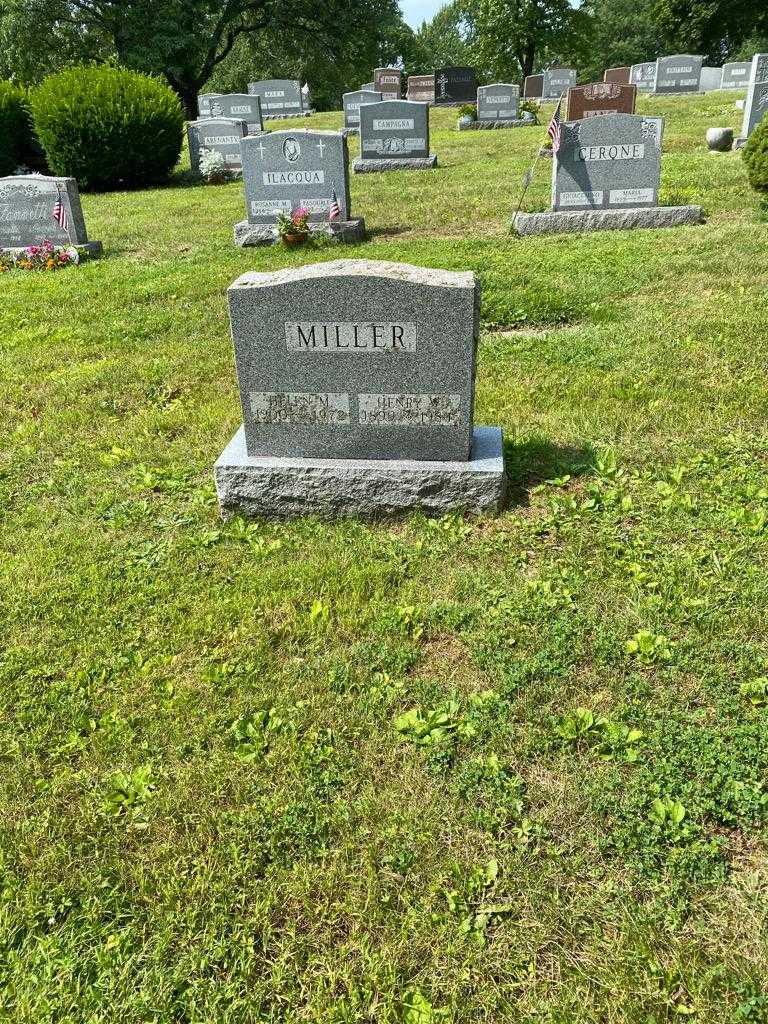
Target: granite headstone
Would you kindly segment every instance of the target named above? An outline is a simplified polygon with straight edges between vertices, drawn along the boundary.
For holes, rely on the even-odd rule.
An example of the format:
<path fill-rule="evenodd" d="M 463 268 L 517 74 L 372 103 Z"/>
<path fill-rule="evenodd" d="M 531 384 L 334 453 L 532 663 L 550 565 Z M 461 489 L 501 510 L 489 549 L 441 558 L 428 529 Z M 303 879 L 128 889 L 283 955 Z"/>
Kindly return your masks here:
<path fill-rule="evenodd" d="M 572 87 L 567 92 L 567 121 L 573 121 L 606 114 L 619 113 L 634 114 L 637 89 L 634 85 L 623 85 L 604 82 Z"/>
<path fill-rule="evenodd" d="M 514 84 L 501 83 L 477 87 L 477 121 L 517 120 L 519 107 L 519 86 Z"/>
<path fill-rule="evenodd" d="M 722 78 L 723 72 L 722 68 L 704 66 L 701 70 L 700 87 L 701 92 L 719 91 L 722 86 Z"/>
<path fill-rule="evenodd" d="M 400 100 L 402 93 L 402 72 L 399 68 L 386 67 L 374 69 L 374 90 L 382 93 L 382 99 L 387 100 Z"/>
<path fill-rule="evenodd" d="M 741 133 L 736 145 L 740 148 L 760 121 L 768 114 L 768 53 L 755 54 L 752 62 L 747 96 L 744 108 L 744 115 Z"/>
<path fill-rule="evenodd" d="M 603 81 L 606 83 L 623 85 L 630 83 L 631 66 L 621 66 L 612 68 L 605 69 Z"/>
<path fill-rule="evenodd" d="M 281 118 L 302 116 L 308 112 L 305 108 L 300 80 L 276 79 L 248 83 L 248 94 L 259 96 L 261 103 L 262 118 Z"/>
<path fill-rule="evenodd" d="M 723 65 L 722 73 L 723 71 L 721 88 L 724 90 L 735 89 L 746 89 L 748 86 L 751 67 L 751 62 L 746 62 L 730 62 Z"/>
<path fill-rule="evenodd" d="M 201 175 L 200 159 L 204 150 L 216 152 L 222 155 L 228 172 L 236 173 L 242 172 L 242 162 L 240 145 L 242 138 L 248 135 L 248 126 L 244 120 L 228 118 L 205 118 L 187 123 L 187 128 L 191 168 L 194 175 Z"/>
<path fill-rule="evenodd" d="M 523 97 L 527 99 L 534 99 L 542 97 L 543 81 L 543 74 L 528 75 L 524 80 L 523 91 Z"/>
<path fill-rule="evenodd" d="M 407 98 L 412 101 L 417 102 L 435 103 L 435 75 L 427 75 L 409 76 L 407 80 Z"/>
<path fill-rule="evenodd" d="M 211 116 L 211 101 L 223 95 L 219 93 L 210 93 L 208 94 L 202 94 L 198 95 L 198 102 L 199 118 L 205 118 Z"/>
<path fill-rule="evenodd" d="M 557 99 L 569 89 L 576 85 L 577 72 L 573 69 L 561 67 L 556 67 L 545 70 L 543 74 L 542 99 Z"/>
<path fill-rule="evenodd" d="M 660 94 L 693 93 L 700 92 L 701 71 L 703 64 L 703 57 L 699 56 L 679 54 L 666 57 L 660 57 L 656 63 L 656 73 L 653 92 Z"/>
<path fill-rule="evenodd" d="M 28 174 L 0 178 L 0 249 L 19 249 L 49 241 L 57 246 L 84 246 L 93 256 L 102 250 L 101 242 L 89 242 L 83 215 L 76 178 Z M 64 224 L 54 218 L 54 208 L 60 200 L 65 214 Z"/>
<path fill-rule="evenodd" d="M 429 169 L 435 167 L 437 162 L 436 156 L 430 156 L 429 119 L 429 104 L 405 100 L 385 100 L 379 103 L 367 104 L 360 108 L 360 159 L 353 162 L 353 171 L 358 172 L 405 169 Z"/>
<path fill-rule="evenodd" d="M 219 96 L 211 96 L 209 103 L 209 118 L 226 118 L 246 121 L 249 134 L 254 134 L 263 130 L 261 106 L 260 98 L 256 95 L 247 94 L 223 94 Z"/>
<path fill-rule="evenodd" d="M 644 62 L 632 65 L 630 77 L 630 84 L 634 84 L 639 91 L 653 91 L 656 77 L 656 61 Z"/>
<path fill-rule="evenodd" d="M 360 121 L 360 107 L 365 104 L 382 101 L 382 94 L 376 91 L 360 90 L 351 92 L 345 93 L 343 97 L 344 127 L 349 130 L 359 129 Z"/>
<path fill-rule="evenodd" d="M 476 73 L 474 67 L 462 66 L 449 66 L 435 70 L 435 103 L 444 105 L 468 103 L 475 103 L 477 91 Z"/>

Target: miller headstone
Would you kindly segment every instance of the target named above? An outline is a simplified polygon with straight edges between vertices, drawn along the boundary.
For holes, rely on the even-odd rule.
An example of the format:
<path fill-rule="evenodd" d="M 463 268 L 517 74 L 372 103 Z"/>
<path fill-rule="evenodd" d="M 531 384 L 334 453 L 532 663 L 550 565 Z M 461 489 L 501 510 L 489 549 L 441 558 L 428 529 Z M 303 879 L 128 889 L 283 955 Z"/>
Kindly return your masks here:
<path fill-rule="evenodd" d="M 700 88 L 701 92 L 719 91 L 722 86 L 722 77 L 723 73 L 722 68 L 708 67 L 701 67 Z"/>
<path fill-rule="evenodd" d="M 620 66 L 604 70 L 604 76 L 603 81 L 606 83 L 622 85 L 630 83 L 631 66 Z"/>
<path fill-rule="evenodd" d="M 343 97 L 344 127 L 349 131 L 355 131 L 359 130 L 360 120 L 360 107 L 365 104 L 382 101 L 382 94 L 376 91 L 358 90 L 357 91 L 345 93 Z"/>
<path fill-rule="evenodd" d="M 405 264 L 345 259 L 268 273 L 246 273 L 227 291 L 243 424 L 216 463 L 214 474 L 223 516 L 241 513 L 282 517 L 301 515 L 385 515 L 416 508 L 435 513 L 454 507 L 500 508 L 505 484 L 500 429 L 473 427 L 476 354 L 479 331 L 479 286 L 473 273 L 425 269 Z"/>
<path fill-rule="evenodd" d="M 387 100 L 400 100 L 402 93 L 402 71 L 397 68 L 386 67 L 388 68 L 378 68 L 374 70 L 374 76 L 375 90 L 382 93 L 382 99 Z"/>
<path fill-rule="evenodd" d="M 519 85 L 502 83 L 477 87 L 477 121 L 516 121 L 518 117 L 519 103 Z"/>
<path fill-rule="evenodd" d="M 701 70 L 703 65 L 703 57 L 690 55 L 675 55 L 666 57 L 660 57 L 656 63 L 656 73 L 653 91 L 659 94 L 696 93 L 700 91 Z"/>
<path fill-rule="evenodd" d="M 209 106 L 210 112 L 208 116 L 212 118 L 226 118 L 246 121 L 249 134 L 254 134 L 263 130 L 261 107 L 259 96 L 248 94 L 221 94 L 223 95 L 210 97 Z"/>
<path fill-rule="evenodd" d="M 77 183 L 74 177 L 59 177 L 30 174 L 5 177 L 0 177 L 0 249 L 22 249 L 48 241 L 59 247 L 83 247 L 90 255 L 97 256 L 102 250 L 102 242 L 89 242 L 83 216 Z M 60 200 L 65 214 L 65 223 L 61 224 L 54 216 L 54 208 Z"/>
<path fill-rule="evenodd" d="M 721 88 L 724 90 L 733 89 L 746 89 L 748 86 L 751 67 L 751 62 L 732 62 L 724 64 Z"/>
<path fill-rule="evenodd" d="M 543 80 L 543 74 L 528 75 L 524 80 L 523 93 L 524 98 L 529 99 L 542 98 Z"/>
<path fill-rule="evenodd" d="M 543 74 L 542 99 L 557 99 L 570 88 L 576 85 L 577 72 L 573 69 L 558 67 L 545 70 Z"/>
<path fill-rule="evenodd" d="M 744 115 L 741 134 L 735 143 L 735 148 L 742 148 L 752 131 L 768 112 L 768 53 L 755 54 L 752 62 L 747 96 L 744 108 Z"/>
<path fill-rule="evenodd" d="M 434 168 L 437 164 L 437 156 L 430 156 L 429 121 L 429 104 L 403 100 L 385 100 L 379 103 L 367 104 L 360 108 L 360 158 L 352 164 L 355 173 L 407 169 L 421 170 Z"/>
<path fill-rule="evenodd" d="M 567 121 L 573 121 L 607 114 L 618 113 L 635 114 L 636 87 L 632 85 L 624 85 L 605 83 L 594 83 L 589 85 L 575 86 L 568 90 L 567 101 Z"/>
<path fill-rule="evenodd" d="M 631 69 L 630 83 L 635 85 L 639 91 L 653 91 L 656 77 L 656 61 L 634 64 Z"/>
<path fill-rule="evenodd" d="M 477 91 L 476 73 L 474 67 L 462 66 L 450 66 L 435 70 L 435 104 L 443 105 L 475 103 Z"/>
<path fill-rule="evenodd" d="M 278 212 L 290 215 L 300 206 L 308 210 L 310 230 L 314 233 L 328 233 L 345 241 L 361 241 L 364 237 L 364 221 L 351 218 L 347 141 L 340 132 L 301 130 L 276 131 L 243 138 L 241 145 L 247 219 L 235 225 L 235 242 L 239 245 L 257 245 L 275 241 L 275 226 Z M 331 221 L 330 215 L 334 199 L 339 206 L 340 217 Z"/>
<path fill-rule="evenodd" d="M 242 138 L 248 135 L 248 126 L 244 120 L 228 118 L 205 118 L 187 123 L 187 130 L 192 173 L 199 176 L 201 172 L 200 161 L 204 150 L 220 153 L 229 172 L 236 174 L 242 171 L 242 163 L 240 145 Z"/>
<path fill-rule="evenodd" d="M 407 98 L 412 101 L 417 102 L 435 103 L 435 75 L 427 75 L 409 76 L 407 80 Z"/>
<path fill-rule="evenodd" d="M 270 119 L 307 116 L 312 112 L 306 109 L 301 83 L 297 80 L 266 80 L 248 83 L 248 94 L 259 96 L 261 103 L 261 111 L 263 119 Z"/>

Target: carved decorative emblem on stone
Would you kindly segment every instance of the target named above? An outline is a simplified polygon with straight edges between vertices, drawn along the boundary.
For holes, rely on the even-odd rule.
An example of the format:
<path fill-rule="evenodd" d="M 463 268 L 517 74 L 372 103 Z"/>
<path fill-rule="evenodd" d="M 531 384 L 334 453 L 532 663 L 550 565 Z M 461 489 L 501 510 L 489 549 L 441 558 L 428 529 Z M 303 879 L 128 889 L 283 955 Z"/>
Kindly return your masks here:
<path fill-rule="evenodd" d="M 288 162 L 294 162 L 299 159 L 301 152 L 301 148 L 298 140 L 292 137 L 288 137 L 283 144 L 283 155 Z"/>

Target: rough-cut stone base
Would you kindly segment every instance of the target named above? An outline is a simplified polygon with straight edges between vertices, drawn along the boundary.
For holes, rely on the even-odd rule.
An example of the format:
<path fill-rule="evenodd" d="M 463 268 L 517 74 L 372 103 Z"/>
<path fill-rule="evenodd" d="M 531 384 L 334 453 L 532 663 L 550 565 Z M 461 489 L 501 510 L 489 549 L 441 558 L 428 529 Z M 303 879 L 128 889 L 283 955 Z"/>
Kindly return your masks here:
<path fill-rule="evenodd" d="M 392 158 L 370 159 L 356 159 L 353 163 L 352 168 L 354 173 L 380 172 L 395 170 L 425 170 L 435 168 L 437 164 L 437 155 L 419 158 L 413 157 L 396 159 Z"/>
<path fill-rule="evenodd" d="M 316 516 L 326 519 L 351 517 L 384 518 L 418 510 L 430 515 L 441 515 L 453 509 L 475 512 L 503 509 L 506 489 L 501 428 L 475 427 L 471 458 L 466 462 L 422 462 L 418 461 L 313 459 L 249 457 L 246 451 L 244 430 L 242 426 L 214 465 L 214 476 L 222 517 L 229 518 L 237 514 L 274 519 Z"/>
<path fill-rule="evenodd" d="M 103 251 L 103 246 L 101 241 L 94 241 L 85 243 L 71 243 L 68 245 L 64 243 L 55 243 L 56 249 L 67 248 L 73 248 L 77 250 L 79 254 L 87 259 L 95 259 L 102 255 Z M 29 246 L 17 247 L 8 247 L 0 245 L 0 252 L 9 252 L 15 256 L 29 248 Z"/>
<path fill-rule="evenodd" d="M 703 212 L 701 206 L 658 207 L 609 210 L 605 209 L 572 211 L 550 211 L 538 213 L 519 213 L 513 221 L 513 228 L 520 235 L 563 233 L 577 233 L 606 230 L 624 230 L 636 228 L 662 228 L 703 223 Z"/>
<path fill-rule="evenodd" d="M 284 120 L 302 118 L 308 117 L 314 114 L 315 110 L 308 110 L 295 113 L 267 114 L 262 114 L 262 120 Z"/>
<path fill-rule="evenodd" d="M 309 223 L 310 233 L 314 235 L 326 234 L 336 241 L 353 244 L 365 241 L 366 234 L 364 218 L 360 218 L 344 221 Z M 236 245 L 243 247 L 249 246 L 270 245 L 278 241 L 278 236 L 274 225 L 268 224 L 251 224 L 247 221 L 241 221 L 234 226 L 234 240 Z"/>
<path fill-rule="evenodd" d="M 459 122 L 458 126 L 458 130 L 462 131 L 477 130 L 487 130 L 524 127 L 534 125 L 534 121 L 521 119 L 509 120 L 503 120 L 478 120 L 465 124 Z"/>

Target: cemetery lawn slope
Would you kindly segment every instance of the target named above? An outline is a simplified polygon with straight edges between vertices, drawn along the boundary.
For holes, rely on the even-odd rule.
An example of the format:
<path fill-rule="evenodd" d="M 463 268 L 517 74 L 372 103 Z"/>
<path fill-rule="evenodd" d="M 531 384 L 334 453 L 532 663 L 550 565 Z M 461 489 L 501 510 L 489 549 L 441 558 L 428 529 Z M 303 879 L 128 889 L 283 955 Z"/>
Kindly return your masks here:
<path fill-rule="evenodd" d="M 244 214 L 241 184 L 82 196 L 90 236 L 104 240 L 105 258 L 62 273 L 0 275 L 0 409 L 5 430 L 0 452 L 0 755 L 0 1018 L 21 1022 L 324 1022 L 564 1022 L 759 1021 L 767 1019 L 768 743 L 768 459 L 766 218 L 737 154 L 708 155 L 702 138 L 710 124 L 739 125 L 733 92 L 639 100 L 639 110 L 666 116 L 662 202 L 703 204 L 708 224 L 672 230 L 516 239 L 507 230 L 522 176 L 545 129 L 456 133 L 454 110 L 432 112 L 433 171 L 353 177 L 353 215 L 364 216 L 372 240 L 351 248 L 236 250 L 230 232 Z M 511 484 L 510 508 L 500 516 L 388 524 L 219 521 L 211 466 L 240 422 L 224 292 L 238 274 L 342 256 L 476 270 L 484 288 L 475 421 L 504 427 Z M 551 166 L 542 159 L 523 209 L 546 208 Z M 338 128 L 342 114 L 322 114 L 309 123 Z"/>

